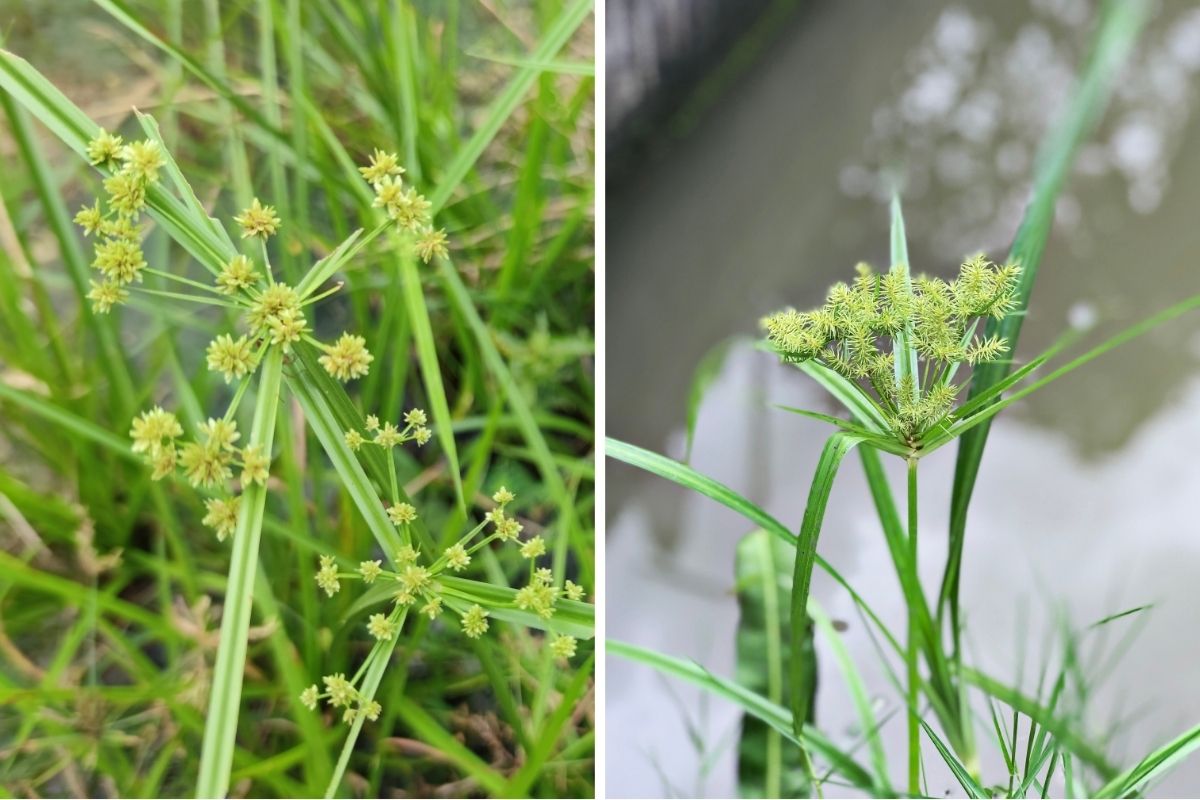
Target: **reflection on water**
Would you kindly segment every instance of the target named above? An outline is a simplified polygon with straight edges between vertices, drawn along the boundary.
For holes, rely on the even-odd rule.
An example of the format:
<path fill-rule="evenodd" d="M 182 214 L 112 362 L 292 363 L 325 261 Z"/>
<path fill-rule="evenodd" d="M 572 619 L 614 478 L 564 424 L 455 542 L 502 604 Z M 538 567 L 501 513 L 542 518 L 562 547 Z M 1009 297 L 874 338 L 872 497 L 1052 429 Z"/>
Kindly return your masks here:
<path fill-rule="evenodd" d="M 757 318 L 784 305 L 812 305 L 859 260 L 887 263 L 887 213 L 879 198 L 881 173 L 902 164 L 914 268 L 948 275 L 965 253 L 983 249 L 1001 259 L 1022 210 L 1037 142 L 1061 107 L 1088 40 L 1093 4 L 1071 0 L 1032 0 L 1028 3 L 817 3 L 692 135 L 630 184 L 611 190 L 608 252 L 607 415 L 610 435 L 680 456 L 684 402 L 692 371 L 705 352 L 732 334 L 753 334 Z M 1200 718 L 1200 694 L 1183 669 L 1200 653 L 1200 633 L 1191 621 L 1200 543 L 1188 498 L 1200 475 L 1187 447 L 1200 435 L 1200 385 L 1192 378 L 1200 351 L 1200 320 L 1192 316 L 1131 344 L 1019 405 L 998 424 L 989 443 L 970 522 L 963 592 L 977 662 L 1006 680 L 1016 677 L 1018 631 L 1029 666 L 1038 665 L 1059 607 L 1077 626 L 1146 601 L 1159 603 L 1092 707 L 1097 735 L 1121 713 L 1135 718 L 1114 741 L 1115 754 L 1131 758 Z M 1200 93 L 1200 12 L 1183 4 L 1162 4 L 1121 82 L 1115 103 L 1081 158 L 1062 201 L 1023 336 L 1021 356 L 1037 353 L 1072 320 L 1094 316 L 1104 330 L 1147 315 L 1199 290 L 1195 257 L 1200 253 L 1200 146 L 1193 110 Z M 631 469 L 609 465 L 607 633 L 733 673 L 733 549 L 746 524 L 734 514 Z M 825 432 L 818 424 L 768 408 L 767 401 L 827 409 L 826 401 L 804 377 L 744 347 L 736 350 L 703 406 L 693 463 L 795 525 Z M 697 791 L 698 764 L 726 744 L 701 789 L 720 796 L 736 791 L 729 736 L 738 714 L 713 700 L 702 722 L 696 694 L 613 658 L 608 679 L 608 788 L 614 796 Z M 836 484 L 820 548 L 892 625 L 902 623 L 902 605 L 859 470 L 853 459 Z M 930 586 L 940 578 L 953 452 L 947 449 L 922 466 L 923 565 Z M 847 641 L 881 703 L 894 703 L 892 689 L 847 599 L 817 577 L 816 594 L 834 616 L 851 623 Z M 830 677 L 818 708 L 827 730 L 849 737 L 855 721 L 843 687 Z M 1200 786 L 1200 767 L 1188 765 L 1159 790 L 1163 795 Z M 888 753 L 902 758 L 902 724 L 888 726 Z M 705 755 L 697 755 L 686 717 L 704 730 Z M 944 775 L 929 790 L 951 788 Z"/>

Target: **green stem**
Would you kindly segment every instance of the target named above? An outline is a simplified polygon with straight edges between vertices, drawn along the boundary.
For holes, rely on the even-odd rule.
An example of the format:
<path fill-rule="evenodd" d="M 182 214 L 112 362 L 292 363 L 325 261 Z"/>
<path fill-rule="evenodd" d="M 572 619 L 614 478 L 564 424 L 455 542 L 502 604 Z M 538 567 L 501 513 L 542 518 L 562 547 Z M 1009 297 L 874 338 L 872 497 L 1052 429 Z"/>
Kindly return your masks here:
<path fill-rule="evenodd" d="M 918 709 L 920 682 L 918 668 L 919 635 L 916 609 L 910 608 L 908 612 L 908 641 L 906 651 L 908 690 L 908 724 L 909 768 L 908 772 L 909 794 L 915 796 L 920 795 L 920 723 Z M 918 552 L 917 459 L 908 459 L 908 523 L 909 567 L 915 577 L 918 573 Z"/>
<path fill-rule="evenodd" d="M 401 630 L 407 613 L 406 607 L 401 613 L 396 635 L 389 641 L 377 643 L 368 658 L 370 662 L 360 690 L 365 702 L 372 702 L 401 634 Z M 333 798 L 340 785 L 364 721 L 364 717 L 356 716 L 351 726 L 325 794 L 325 798 Z"/>
<path fill-rule="evenodd" d="M 196 794 L 200 798 L 224 797 L 228 790 L 236 740 L 237 726 L 255 578 L 266 497 L 266 487 L 251 483 L 243 490 L 228 579 L 219 642 L 204 736 Z M 271 453 L 282 378 L 282 354 L 277 347 L 267 353 L 262 369 L 249 443 L 258 446 L 263 453 Z"/>

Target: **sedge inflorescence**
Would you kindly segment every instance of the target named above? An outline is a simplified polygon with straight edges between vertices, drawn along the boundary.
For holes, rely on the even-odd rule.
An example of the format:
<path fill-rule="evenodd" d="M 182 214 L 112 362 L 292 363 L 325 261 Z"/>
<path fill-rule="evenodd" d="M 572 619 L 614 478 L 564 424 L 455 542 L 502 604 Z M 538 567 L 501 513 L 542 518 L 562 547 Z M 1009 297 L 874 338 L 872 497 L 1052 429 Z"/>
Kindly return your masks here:
<path fill-rule="evenodd" d="M 157 406 L 134 419 L 132 427 L 133 450 L 144 457 L 157 481 L 179 470 L 190 485 L 218 494 L 207 499 L 204 521 L 222 541 L 237 529 L 239 498 L 228 491 L 228 484 L 236 476 L 242 486 L 267 483 L 271 457 L 254 445 L 238 446 L 240 435 L 234 415 L 250 381 L 270 347 L 289 354 L 297 343 L 306 342 L 319 350 L 318 363 L 333 377 L 343 382 L 366 376 L 374 359 L 362 336 L 346 332 L 330 345 L 313 338 L 305 308 L 338 288 L 316 296 L 317 285 L 303 291 L 274 279 L 265 242 L 283 225 L 275 209 L 257 199 L 234 218 L 243 239 L 258 243 L 256 253 L 238 253 L 215 271 L 212 286 L 148 268 L 141 250 L 140 215 L 145 207 L 147 189 L 157 183 L 168 158 L 155 140 L 125 144 L 120 137 L 102 130 L 88 145 L 88 155 L 93 164 L 112 173 L 104 182 L 106 200 L 83 208 L 75 218 L 87 234 L 100 236 L 94 264 L 105 279 L 93 285 L 90 297 L 96 313 L 106 313 L 129 298 L 128 286 L 140 282 L 145 271 L 207 293 L 208 297 L 172 296 L 225 306 L 239 312 L 242 330 L 217 334 L 206 348 L 206 365 L 227 383 L 238 382 L 237 390 L 224 415 L 200 425 L 194 440 L 182 442 L 183 429 L 174 414 Z M 420 241 L 431 235 L 444 244 L 445 232 L 429 229 L 428 202 L 410 189 L 388 202 L 390 223 L 412 230 Z M 387 447 L 414 440 L 423 445 L 430 437 L 424 412 L 414 409 L 405 419 L 405 427 L 374 425 L 372 443 Z M 403 172 L 393 155 L 378 150 L 363 175 L 379 187 L 385 178 L 394 186 Z"/>
<path fill-rule="evenodd" d="M 103 183 L 105 195 L 103 202 L 98 198 L 91 206 L 84 206 L 74 218 L 86 235 L 97 237 L 92 265 L 102 276 L 101 281 L 92 281 L 88 296 L 96 313 L 107 313 L 114 306 L 128 299 L 128 286 L 143 281 L 143 273 L 147 266 L 142 247 L 141 215 L 146 203 L 147 190 L 159 181 L 159 172 L 167 163 L 158 142 L 149 139 L 125 144 L 121 137 L 103 131 L 88 144 L 87 153 L 90 163 L 110 173 Z"/>
<path fill-rule="evenodd" d="M 411 235 L 413 251 L 424 263 L 429 263 L 435 257 L 444 258 L 448 256 L 448 239 L 445 230 L 432 228 L 431 203 L 414 188 L 405 186 L 402 176 L 406 172 L 399 164 L 395 154 L 376 149 L 372 155 L 367 166 L 359 168 L 360 173 L 372 186 L 375 192 L 374 206 L 381 209 L 404 231 Z"/>
<path fill-rule="evenodd" d="M 538 557 L 546 553 L 544 540 L 538 535 L 521 542 L 522 525 L 509 509 L 516 496 L 503 486 L 492 495 L 494 506 L 477 526 L 439 553 L 425 553 L 411 544 L 415 539 L 413 526 L 418 516 L 413 505 L 396 501 L 387 509 L 405 544 L 392 556 L 390 569 L 380 560 L 364 560 L 353 568 L 340 566 L 333 556 L 321 555 L 315 579 L 318 586 L 329 598 L 341 591 L 343 581 L 359 581 L 368 586 L 388 586 L 391 606 L 387 611 L 370 614 L 365 625 L 368 635 L 377 641 L 389 641 L 397 637 L 408 613 L 418 613 L 433 621 L 448 613 L 457 619 L 457 627 L 465 637 L 476 640 L 489 631 L 491 611 L 501 606 L 484 607 L 443 580 L 468 568 L 477 552 L 495 542 L 512 544 L 529 563 L 529 579 L 506 607 L 551 619 L 560 600 L 582 601 L 584 588 L 568 579 L 558 586 L 550 569 L 536 566 Z M 314 683 L 301 694 L 300 701 L 312 710 L 321 699 L 336 709 L 343 709 L 343 720 L 352 722 L 358 715 L 373 720 L 380 709 L 355 686 L 358 676 L 346 682 L 343 674 L 324 676 L 324 691 Z M 569 659 L 575 655 L 577 642 L 571 635 L 555 634 L 549 640 L 550 651 L 556 658 Z"/>
<path fill-rule="evenodd" d="M 790 309 L 768 316 L 763 322 L 771 345 L 787 363 L 814 361 L 848 379 L 882 410 L 895 435 L 906 444 L 917 444 L 922 434 L 942 423 L 952 411 L 961 385 L 952 381 L 958 367 L 996 360 L 1008 352 L 1008 342 L 1002 337 L 980 335 L 980 321 L 988 317 L 1002 318 L 1015 309 L 1020 266 L 1013 264 L 999 266 L 978 255 L 962 264 L 959 276 L 950 281 L 922 275 L 910 280 L 907 265 L 896 265 L 886 274 L 877 274 L 867 265 L 860 263 L 855 281 L 835 284 L 822 307 L 805 313 Z M 897 346 L 904 339 L 916 357 L 911 371 L 896 370 Z"/>

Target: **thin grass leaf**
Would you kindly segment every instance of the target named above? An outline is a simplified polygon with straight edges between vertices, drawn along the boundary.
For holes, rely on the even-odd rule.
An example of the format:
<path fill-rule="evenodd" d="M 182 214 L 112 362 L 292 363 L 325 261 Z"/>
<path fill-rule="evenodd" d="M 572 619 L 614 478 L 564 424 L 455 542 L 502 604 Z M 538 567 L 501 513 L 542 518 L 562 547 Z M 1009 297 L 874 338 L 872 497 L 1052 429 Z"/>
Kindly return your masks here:
<path fill-rule="evenodd" d="M 803 690 L 806 678 L 803 668 L 802 644 L 809 624 L 807 604 L 817 544 L 830 491 L 843 457 L 862 440 L 860 436 L 838 432 L 828 439 L 820 456 L 811 485 L 801 528 L 796 540 L 796 554 L 794 563 L 790 618 L 792 656 L 790 682 L 794 732 L 799 735 L 808 716 L 809 708 L 807 697 Z"/>
<path fill-rule="evenodd" d="M 431 213 L 435 214 L 442 209 L 503 125 L 520 104 L 524 96 L 542 71 L 537 65 L 547 62 L 559 52 L 591 12 L 593 0 L 573 0 L 543 34 L 537 47 L 530 57 L 530 63 L 521 67 L 497 97 L 484 115 L 484 121 L 454 158 L 437 181 L 437 188 L 429 197 Z"/>
<path fill-rule="evenodd" d="M 421 371 L 432 416 L 434 431 L 446 457 L 460 511 L 467 512 L 453 428 L 453 422 L 445 392 L 427 302 L 421 287 L 420 278 L 414 258 L 407 253 L 399 258 L 400 281 L 416 347 L 418 362 Z"/>
<path fill-rule="evenodd" d="M 808 614 L 815 626 L 827 643 L 838 666 L 839 672 L 850 693 L 852 704 L 858 717 L 863 737 L 867 744 L 876 784 L 884 789 L 883 795 L 891 795 L 894 791 L 890 786 L 887 757 L 880 731 L 881 721 L 877 719 L 873 709 L 871 698 L 864 681 L 841 637 L 828 616 L 818 603 L 810 597 L 807 606 Z"/>
<path fill-rule="evenodd" d="M 918 360 L 915 348 L 910 342 L 912 335 L 912 324 L 910 320 L 894 337 L 894 372 L 897 386 L 901 385 L 902 378 L 906 376 L 911 380 L 913 401 L 919 400 L 920 391 L 920 378 L 918 372 Z M 891 201 L 890 254 L 892 268 L 900 267 L 904 268 L 905 284 L 908 294 L 912 295 L 912 284 L 904 221 L 898 192 L 893 190 Z"/>
<path fill-rule="evenodd" d="M 878 792 L 870 772 L 850 755 L 842 751 L 811 726 L 805 726 L 799 736 L 792 730 L 790 711 L 730 681 L 712 674 L 699 665 L 627 643 L 609 639 L 606 643 L 607 653 L 649 666 L 665 674 L 685 680 L 736 704 L 748 713 L 772 727 L 791 743 L 825 759 L 831 767 L 854 787 L 872 793 Z"/>
<path fill-rule="evenodd" d="M 203 741 L 197 790 L 198 797 L 223 797 L 228 793 L 230 772 L 233 762 L 242 685 L 246 661 L 247 641 L 267 490 L 265 485 L 250 483 L 243 486 L 236 528 L 232 538 L 232 552 L 218 647 Z M 263 360 L 249 442 L 263 453 L 271 453 L 282 378 L 282 354 L 278 348 L 271 348 Z"/>
<path fill-rule="evenodd" d="M 1062 118 L 1051 130 L 1037 158 L 1033 194 L 1010 251 L 1009 261 L 1021 264 L 1017 313 L 1026 311 L 1053 220 L 1057 197 L 1082 142 L 1089 136 L 1104 109 L 1118 71 L 1133 47 L 1148 13 L 1148 3 L 1138 0 L 1105 4 L 1093 47 L 1080 81 Z M 959 583 L 967 513 L 991 424 L 985 424 L 962 438 L 958 449 L 951 499 L 948 555 L 937 606 L 938 620 L 948 611 L 956 658 L 960 652 Z M 983 363 L 973 370 L 968 400 L 988 390 L 1009 372 L 1009 363 Z M 1006 338 L 1010 352 L 1016 352 L 1024 314 L 1014 313 L 988 323 L 984 335 Z"/>
<path fill-rule="evenodd" d="M 932 728 L 924 720 L 920 720 L 920 725 L 935 746 L 939 754 L 951 771 L 954 777 L 970 798 L 987 798 L 991 796 L 986 790 L 977 783 L 971 775 L 969 770 L 954 754 L 945 744 Z"/>
<path fill-rule="evenodd" d="M 1161 778 L 1200 746 L 1200 725 L 1190 729 L 1148 755 L 1133 767 L 1114 778 L 1093 795 L 1098 798 L 1118 798 L 1142 793 L 1155 781 Z"/>

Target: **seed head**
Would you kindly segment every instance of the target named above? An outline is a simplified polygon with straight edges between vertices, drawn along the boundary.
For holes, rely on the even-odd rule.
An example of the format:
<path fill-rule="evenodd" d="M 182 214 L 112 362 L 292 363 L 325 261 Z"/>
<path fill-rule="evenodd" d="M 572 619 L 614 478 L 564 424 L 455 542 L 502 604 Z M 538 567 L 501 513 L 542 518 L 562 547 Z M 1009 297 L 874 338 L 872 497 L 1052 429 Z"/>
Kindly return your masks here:
<path fill-rule="evenodd" d="M 83 206 L 74 218 L 74 222 L 82 228 L 85 236 L 91 235 L 99 230 L 103 221 L 103 215 L 100 208 L 98 199 L 92 206 Z"/>
<path fill-rule="evenodd" d="M 110 281 L 122 286 L 141 280 L 141 271 L 147 266 L 139 242 L 135 240 L 123 239 L 108 239 L 96 246 L 93 265 Z"/>
<path fill-rule="evenodd" d="M 535 559 L 540 556 L 545 554 L 546 550 L 544 540 L 539 536 L 535 536 L 527 541 L 521 546 L 520 551 L 523 558 L 530 559 Z"/>
<path fill-rule="evenodd" d="M 360 172 L 367 181 L 373 184 L 378 184 L 386 178 L 403 174 L 405 170 L 399 166 L 397 154 L 383 151 L 379 149 L 375 149 L 368 166 L 359 168 Z"/>
<path fill-rule="evenodd" d="M 430 228 L 423 231 L 416 241 L 416 252 L 423 262 L 427 264 L 435 257 L 444 258 L 448 256 L 447 244 L 448 240 L 444 229 L 435 230 Z"/>
<path fill-rule="evenodd" d="M 395 560 L 397 566 L 402 566 L 414 563 L 419 559 L 419 553 L 415 548 L 410 545 L 405 545 L 397 549 Z"/>
<path fill-rule="evenodd" d="M 426 614 L 430 620 L 436 619 L 442 612 L 442 606 L 443 602 L 440 596 L 434 596 L 429 598 L 425 605 L 420 609 L 421 613 Z"/>
<path fill-rule="evenodd" d="M 403 442 L 404 440 L 396 426 L 389 422 L 383 425 L 383 427 L 376 431 L 374 438 L 374 442 L 384 447 L 391 448 Z"/>
<path fill-rule="evenodd" d="M 105 314 L 109 313 L 114 306 L 121 304 L 128 299 L 128 293 L 118 282 L 107 280 L 100 283 L 90 282 L 91 287 L 87 296 L 91 303 L 92 310 L 96 313 Z"/>
<path fill-rule="evenodd" d="M 329 696 L 329 703 L 335 707 L 345 707 L 350 705 L 358 699 L 358 693 L 350 682 L 345 677 L 344 673 L 337 673 L 332 675 L 324 676 L 323 681 Z"/>
<path fill-rule="evenodd" d="M 236 496 L 228 498 L 211 498 L 205 501 L 206 515 L 201 522 L 215 531 L 219 541 L 223 541 L 236 530 L 240 503 L 240 498 Z"/>
<path fill-rule="evenodd" d="M 387 513 L 393 524 L 400 526 L 414 522 L 418 517 L 415 507 L 407 503 L 401 502 L 388 506 Z"/>
<path fill-rule="evenodd" d="M 186 478 L 192 486 L 210 488 L 218 485 L 230 478 L 232 474 L 229 467 L 232 457 L 228 451 L 210 443 L 202 444 L 195 442 L 189 442 L 182 447 L 178 459 Z"/>
<path fill-rule="evenodd" d="M 330 375 L 344 382 L 366 375 L 373 357 L 366 349 L 364 337 L 343 333 L 334 345 L 327 348 L 325 354 L 318 359 L 320 363 Z"/>
<path fill-rule="evenodd" d="M 502 508 L 514 500 L 515 500 L 515 495 L 504 486 L 502 486 L 493 494 L 492 499 L 496 504 Z"/>
<path fill-rule="evenodd" d="M 422 427 L 415 430 L 414 433 L 414 439 L 419 446 L 424 446 L 430 439 L 432 435 L 430 429 Z"/>
<path fill-rule="evenodd" d="M 566 580 L 564 584 L 563 593 L 566 598 L 573 601 L 581 601 L 584 593 L 584 587 L 575 583 L 570 580 Z"/>
<path fill-rule="evenodd" d="M 119 158 L 124 162 L 124 169 L 134 176 L 145 182 L 152 183 L 157 182 L 159 170 L 167 163 L 158 142 L 148 139 L 129 144 L 121 149 Z"/>
<path fill-rule="evenodd" d="M 462 629 L 465 635 L 469 638 L 476 639 L 486 633 L 489 627 L 488 619 L 488 613 L 480 606 L 477 604 L 471 607 L 462 617 Z"/>
<path fill-rule="evenodd" d="M 102 128 L 96 136 L 87 144 L 87 156 L 90 163 L 94 165 L 106 165 L 118 159 L 123 145 L 122 138 L 118 135 L 111 134 Z"/>
<path fill-rule="evenodd" d="M 153 453 L 161 448 L 166 440 L 168 445 L 183 434 L 183 430 L 174 414 L 156 406 L 133 420 L 130 435 L 133 440 L 132 450 L 136 453 Z"/>
<path fill-rule="evenodd" d="M 547 582 L 536 577 L 530 583 L 517 591 L 514 601 L 517 608 L 533 612 L 544 618 L 548 618 L 553 615 L 555 601 L 557 597 L 557 590 Z"/>
<path fill-rule="evenodd" d="M 333 557 L 328 555 L 322 555 L 320 558 L 320 567 L 316 575 L 316 581 L 319 587 L 326 592 L 327 596 L 331 597 L 340 590 L 340 584 L 338 573 L 337 566 Z"/>
<path fill-rule="evenodd" d="M 370 616 L 367 626 L 368 632 L 377 640 L 390 640 L 395 636 L 397 625 L 384 614 L 378 613 Z"/>
<path fill-rule="evenodd" d="M 568 660 L 576 655 L 577 640 L 571 636 L 557 633 L 551 641 L 550 646 L 551 651 L 554 656 L 561 659 Z"/>
<path fill-rule="evenodd" d="M 121 215 L 130 216 L 138 214 L 145 204 L 146 196 L 146 185 L 143 179 L 127 171 L 123 170 L 103 180 L 104 191 L 108 194 L 109 205 Z"/>
<path fill-rule="evenodd" d="M 364 437 L 356 430 L 350 430 L 345 433 L 344 439 L 347 445 L 352 451 L 358 451 L 365 442 Z"/>
<path fill-rule="evenodd" d="M 207 362 L 209 370 L 223 373 L 226 384 L 235 378 L 240 378 L 254 370 L 257 365 L 256 355 L 251 340 L 244 335 L 235 340 L 228 334 L 220 334 L 207 347 Z"/>
<path fill-rule="evenodd" d="M 462 543 L 456 543 L 445 550 L 444 555 L 446 559 L 446 567 L 453 571 L 459 572 L 466 568 L 471 562 L 471 558 Z"/>
<path fill-rule="evenodd" d="M 239 215 L 235 216 L 234 219 L 242 229 L 242 238 L 253 237 L 259 237 L 265 239 L 275 234 L 281 225 L 281 221 L 272 206 L 263 206 L 258 199 L 254 198 L 252 204 Z"/>
<path fill-rule="evenodd" d="M 408 425 L 419 427 L 426 425 L 428 421 L 427 415 L 424 410 L 418 408 L 414 408 L 405 413 L 404 418 L 404 422 Z"/>
<path fill-rule="evenodd" d="M 240 437 L 237 427 L 236 421 L 232 420 L 210 418 L 206 423 L 202 423 L 199 427 L 200 433 L 205 437 L 207 445 L 215 449 L 230 451 L 234 450 L 234 444 Z"/>
<path fill-rule="evenodd" d="M 217 277 L 216 282 L 218 289 L 222 294 L 231 295 L 235 294 L 240 290 L 250 287 L 255 283 L 258 277 L 251 261 L 247 256 L 239 254 L 223 267 Z"/>
<path fill-rule="evenodd" d="M 429 570 L 427 568 L 414 564 L 410 564 L 401 571 L 399 577 L 399 581 L 402 587 L 413 595 L 417 594 L 429 584 L 431 577 Z"/>
<path fill-rule="evenodd" d="M 255 443 L 242 449 L 242 462 L 241 482 L 246 485 L 250 484 L 265 485 L 269 475 L 270 458 L 262 452 L 261 447 Z"/>
<path fill-rule="evenodd" d="M 319 698 L 319 694 L 318 687 L 314 684 L 302 691 L 299 697 L 301 704 L 311 710 L 315 710 L 317 706 Z"/>

